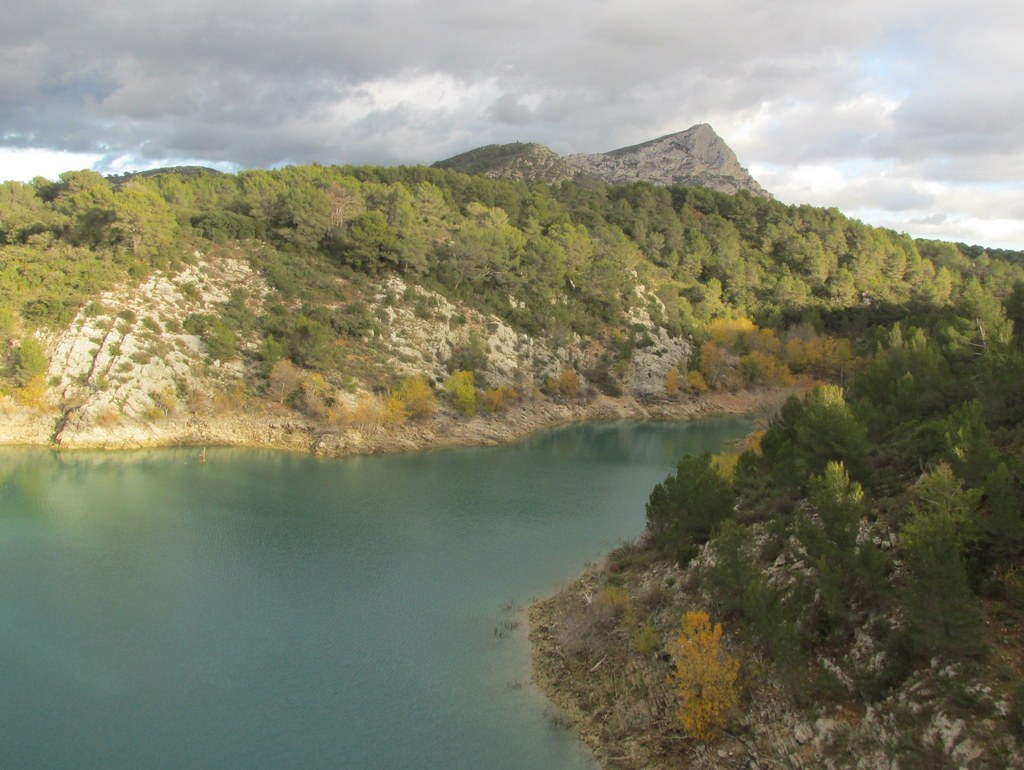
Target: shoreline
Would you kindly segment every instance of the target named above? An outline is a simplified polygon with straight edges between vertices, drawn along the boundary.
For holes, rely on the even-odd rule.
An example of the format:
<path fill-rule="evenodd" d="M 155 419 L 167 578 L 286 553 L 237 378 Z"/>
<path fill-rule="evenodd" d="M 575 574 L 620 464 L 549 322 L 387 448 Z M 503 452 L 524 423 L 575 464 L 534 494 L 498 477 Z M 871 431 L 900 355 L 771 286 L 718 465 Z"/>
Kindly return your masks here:
<path fill-rule="evenodd" d="M 561 596 L 572 593 L 579 594 L 595 587 L 604 568 L 600 565 L 589 565 L 577 576 L 548 596 L 533 602 L 526 609 L 528 643 L 530 654 L 530 684 L 558 711 L 558 721 L 571 731 L 587 748 L 599 766 L 615 768 L 620 767 L 612 753 L 616 747 L 602 739 L 600 733 L 581 705 L 582 693 L 572 691 L 571 678 L 554 636 L 556 624 L 555 606 Z"/>
<path fill-rule="evenodd" d="M 531 684 L 556 710 L 556 722 L 568 729 L 587 747 L 598 766 L 607 770 L 746 770 L 751 767 L 801 767 L 802 749 L 791 737 L 796 719 L 777 706 L 750 706 L 751 712 L 739 720 L 736 731 L 727 731 L 718 743 L 705 745 L 688 739 L 676 726 L 674 712 L 665 711 L 665 702 L 638 716 L 631 694 L 619 692 L 624 676 L 629 676 L 629 666 L 614 647 L 583 656 L 562 648 L 564 633 L 578 633 L 569 608 L 589 606 L 599 595 L 610 574 L 619 574 L 607 555 L 600 562 L 589 564 L 583 572 L 548 596 L 531 603 L 527 609 L 527 636 L 530 649 Z M 633 575 L 658 585 L 683 579 L 685 571 L 666 561 L 649 565 Z M 761 719 L 772 736 L 766 745 L 752 725 Z M 640 584 L 632 583 L 623 586 L 635 601 Z M 668 687 L 669 668 L 654 676 Z M 632 675 L 644 677 L 634 669 Z"/>
<path fill-rule="evenodd" d="M 23 410 L 10 410 L 0 422 L 0 446 L 29 446 L 71 451 L 88 450 L 116 451 L 164 447 L 233 447 L 301 452 L 328 457 L 396 453 L 446 447 L 499 445 L 514 442 L 541 430 L 589 420 L 620 419 L 683 421 L 716 415 L 749 414 L 778 407 L 797 388 L 776 388 L 707 394 L 688 401 L 641 402 L 635 398 L 599 396 L 585 403 L 538 400 L 520 403 L 501 413 L 464 418 L 442 411 L 425 420 L 411 420 L 402 425 L 365 431 L 327 426 L 291 412 L 241 412 L 224 415 L 171 417 L 153 422 L 123 420 L 107 426 L 92 426 L 71 436 L 59 433 L 60 413 L 33 413 Z"/>

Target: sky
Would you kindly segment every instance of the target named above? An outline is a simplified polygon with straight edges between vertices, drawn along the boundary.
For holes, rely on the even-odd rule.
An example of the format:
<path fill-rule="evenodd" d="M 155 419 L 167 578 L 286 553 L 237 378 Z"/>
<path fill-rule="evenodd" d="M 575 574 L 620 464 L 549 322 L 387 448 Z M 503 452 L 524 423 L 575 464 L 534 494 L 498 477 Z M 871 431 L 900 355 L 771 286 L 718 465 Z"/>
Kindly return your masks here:
<path fill-rule="evenodd" d="M 195 163 L 228 171 L 300 163 L 427 164 L 484 144 L 523 141 L 542 142 L 560 153 L 603 152 L 709 122 L 763 186 L 784 202 L 836 207 L 852 217 L 917 236 L 1024 250 L 1024 3 L 1012 0 L 593 0 L 199 0 L 6 0 L 0 32 L 0 179 L 56 178 L 64 170 L 91 168 L 107 173 Z"/>

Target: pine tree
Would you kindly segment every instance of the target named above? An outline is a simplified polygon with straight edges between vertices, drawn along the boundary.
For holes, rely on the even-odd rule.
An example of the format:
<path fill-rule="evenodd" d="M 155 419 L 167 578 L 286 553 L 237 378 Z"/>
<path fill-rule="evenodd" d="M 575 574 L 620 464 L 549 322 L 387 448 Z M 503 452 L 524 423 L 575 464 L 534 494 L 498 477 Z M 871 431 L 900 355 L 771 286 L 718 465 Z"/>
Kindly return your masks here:
<path fill-rule="evenodd" d="M 964 557 L 966 533 L 970 531 L 978 495 L 975 490 L 965 491 L 949 466 L 941 465 L 917 483 L 918 502 L 912 510 L 912 518 L 900 531 L 900 543 L 907 574 L 902 604 L 912 649 L 923 657 L 940 657 L 953 660 L 981 652 L 980 619 L 971 591 Z"/>

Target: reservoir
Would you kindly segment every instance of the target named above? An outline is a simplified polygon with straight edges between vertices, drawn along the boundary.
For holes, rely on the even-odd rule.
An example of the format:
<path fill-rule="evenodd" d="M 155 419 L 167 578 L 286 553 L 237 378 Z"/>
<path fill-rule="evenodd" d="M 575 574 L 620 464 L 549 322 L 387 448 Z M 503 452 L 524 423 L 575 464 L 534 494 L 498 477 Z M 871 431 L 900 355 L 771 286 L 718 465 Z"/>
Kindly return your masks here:
<path fill-rule="evenodd" d="M 594 770 L 596 765 L 573 735 L 555 724 L 546 701 L 531 685 L 524 605 L 555 590 L 620 542 L 642 534 L 646 497 L 685 452 L 717 451 L 752 429 L 751 419 L 731 417 L 683 423 L 610 422 L 574 425 L 538 434 L 513 445 L 333 459 L 264 451 L 209 449 L 204 465 L 196 448 L 111 453 L 0 449 L 0 768 L 457 768 Z"/>

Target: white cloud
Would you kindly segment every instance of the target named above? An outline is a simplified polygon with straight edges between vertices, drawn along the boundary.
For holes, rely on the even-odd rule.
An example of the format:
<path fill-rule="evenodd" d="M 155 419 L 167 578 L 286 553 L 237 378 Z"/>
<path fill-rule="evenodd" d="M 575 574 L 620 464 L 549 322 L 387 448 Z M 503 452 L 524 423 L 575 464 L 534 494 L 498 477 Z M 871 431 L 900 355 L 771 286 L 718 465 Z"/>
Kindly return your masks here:
<path fill-rule="evenodd" d="M 0 147 L 0 178 L 4 181 L 20 181 L 27 182 L 38 176 L 51 180 L 56 180 L 60 173 L 70 170 L 91 169 L 100 159 L 101 155 L 90 153 L 73 153 L 36 148 L 25 149 Z"/>

